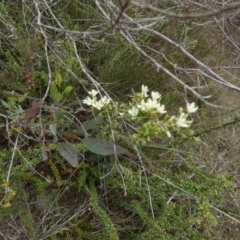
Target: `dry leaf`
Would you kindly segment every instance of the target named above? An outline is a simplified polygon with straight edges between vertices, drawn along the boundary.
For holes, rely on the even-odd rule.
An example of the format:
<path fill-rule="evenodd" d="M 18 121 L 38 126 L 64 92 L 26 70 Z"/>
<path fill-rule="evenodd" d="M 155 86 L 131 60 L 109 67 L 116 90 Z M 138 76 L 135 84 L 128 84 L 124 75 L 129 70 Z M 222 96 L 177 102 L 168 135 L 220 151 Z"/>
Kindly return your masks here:
<path fill-rule="evenodd" d="M 26 120 L 29 120 L 35 117 L 37 114 L 39 110 L 42 106 L 43 102 L 41 100 L 39 101 L 34 101 L 33 100 L 32 105 L 29 109 L 25 110 L 25 113 L 26 117 L 25 115 Z"/>

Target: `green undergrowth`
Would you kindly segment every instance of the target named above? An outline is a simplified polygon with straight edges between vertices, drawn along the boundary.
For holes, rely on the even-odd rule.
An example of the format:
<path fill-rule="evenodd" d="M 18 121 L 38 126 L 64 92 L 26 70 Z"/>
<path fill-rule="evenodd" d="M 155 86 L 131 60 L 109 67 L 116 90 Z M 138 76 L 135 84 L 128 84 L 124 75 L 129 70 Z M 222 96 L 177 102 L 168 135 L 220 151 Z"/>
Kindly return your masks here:
<path fill-rule="evenodd" d="M 77 170 L 69 169 L 66 163 L 52 152 L 52 161 L 42 162 L 40 149 L 21 150 L 23 157 L 28 160 L 31 165 L 30 170 L 22 156 L 16 155 L 14 167 L 11 176 L 11 187 L 17 192 L 16 196 L 11 202 L 12 207 L 6 208 L 1 208 L 1 222 L 2 226 L 11 212 L 20 218 L 24 226 L 24 233 L 30 238 L 40 237 L 47 239 L 47 234 L 51 235 L 50 239 L 60 239 L 68 234 L 73 238 L 77 236 L 86 239 L 147 239 L 179 239 L 179 235 L 192 239 L 216 239 L 216 232 L 219 216 L 212 206 L 221 206 L 224 199 L 225 191 L 229 191 L 231 180 L 226 176 L 215 176 L 194 166 L 198 160 L 186 153 L 179 157 L 182 161 L 174 157 L 166 163 L 163 157 L 147 158 L 148 150 L 145 148 L 145 158 L 141 163 L 132 159 L 120 159 L 117 163 L 113 157 L 99 157 L 89 156 L 85 163 L 81 164 Z M 6 169 L 6 161 L 10 154 L 3 153 L 1 169 Z M 71 215 L 79 210 L 79 214 L 71 220 Z M 160 150 L 154 150 L 155 155 L 159 154 Z M 56 224 L 58 214 L 62 214 Z M 164 156 L 169 151 L 164 150 Z M 44 224 L 47 230 L 44 234 Z M 51 236 L 56 230 L 56 236 Z M 68 232 L 63 231 L 67 226 Z M 90 222 L 86 227 L 86 221 Z M 61 229 L 61 224 L 65 225 Z"/>

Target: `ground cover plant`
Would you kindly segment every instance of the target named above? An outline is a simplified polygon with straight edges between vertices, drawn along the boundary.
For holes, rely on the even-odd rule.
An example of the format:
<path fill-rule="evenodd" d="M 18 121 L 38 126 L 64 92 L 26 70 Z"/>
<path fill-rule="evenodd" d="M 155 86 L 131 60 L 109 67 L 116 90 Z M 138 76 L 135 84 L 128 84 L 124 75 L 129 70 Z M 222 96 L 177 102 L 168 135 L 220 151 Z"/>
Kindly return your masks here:
<path fill-rule="evenodd" d="M 0 234 L 2 239 L 184 239 L 239 239 L 239 141 L 239 66 L 239 41 L 238 36 L 240 4 L 236 1 L 218 3 L 211 1 L 200 3 L 196 1 L 148 1 L 144 3 L 132 1 L 97 1 L 87 0 L 27 1 L 9 1 L 0 3 L 1 61 L 0 162 Z"/>

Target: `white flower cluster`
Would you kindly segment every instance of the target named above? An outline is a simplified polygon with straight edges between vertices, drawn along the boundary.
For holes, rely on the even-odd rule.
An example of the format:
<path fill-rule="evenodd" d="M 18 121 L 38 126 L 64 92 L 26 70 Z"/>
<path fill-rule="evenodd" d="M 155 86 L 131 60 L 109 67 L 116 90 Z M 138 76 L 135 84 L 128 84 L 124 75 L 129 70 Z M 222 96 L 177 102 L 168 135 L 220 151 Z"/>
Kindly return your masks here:
<path fill-rule="evenodd" d="M 151 94 L 151 98 L 147 98 L 149 90 L 147 86 L 143 85 L 141 91 L 142 89 L 140 96 L 141 96 L 141 100 L 140 104 L 138 104 L 129 109 L 128 112 L 132 117 L 136 117 L 139 113 L 140 110 L 146 111 L 154 109 L 158 113 L 162 114 L 166 113 L 165 106 L 160 103 L 161 97 L 161 93 L 152 91 Z M 184 113 L 182 108 L 180 108 L 179 113 L 180 113 L 178 117 L 172 116 L 168 121 L 179 128 L 189 128 L 192 122 L 191 120 L 187 120 L 189 114 L 193 113 L 197 111 L 198 107 L 196 106 L 194 102 L 192 103 L 187 103 L 187 112 L 188 114 Z M 166 134 L 169 135 L 171 134 Z"/>
<path fill-rule="evenodd" d="M 99 110 L 106 111 L 112 111 L 113 114 L 119 115 L 125 119 L 133 121 L 137 123 L 138 125 L 136 132 L 133 136 L 134 141 L 139 142 L 143 144 L 150 141 L 152 137 L 160 136 L 164 132 L 168 137 L 172 136 L 171 132 L 179 132 L 177 133 L 186 132 L 191 132 L 190 127 L 193 121 L 188 119 L 189 114 L 196 112 L 198 108 L 194 103 L 187 103 L 186 114 L 181 107 L 179 110 L 178 116 L 169 116 L 165 109 L 165 105 L 161 104 L 161 95 L 159 92 L 153 91 L 149 94 L 149 90 L 147 86 L 142 85 L 140 93 L 135 93 L 132 98 L 132 101 L 128 104 L 114 104 L 110 105 L 110 101 L 111 101 L 108 97 L 104 96 L 99 100 L 97 100 L 97 96 L 99 92 L 95 90 L 91 90 L 88 97 L 83 100 L 83 103 L 93 107 Z"/>
<path fill-rule="evenodd" d="M 140 96 L 140 101 L 138 102 L 127 111 L 130 116 L 134 117 L 138 116 L 139 112 L 142 111 L 147 112 L 153 110 L 154 110 L 158 113 L 162 114 L 166 113 L 165 106 L 160 103 L 161 98 L 161 94 L 158 92 L 152 91 L 151 93 L 151 97 L 148 97 L 148 94 L 149 90 L 147 86 L 143 85 L 142 84 Z M 83 103 L 87 105 L 91 106 L 99 110 L 103 109 L 102 108 L 110 103 L 110 99 L 108 97 L 104 96 L 99 100 L 97 100 L 97 96 L 99 92 L 95 90 L 88 91 L 89 95 L 89 96 L 83 100 Z M 191 126 L 192 121 L 188 120 L 187 121 L 188 114 L 185 114 L 181 108 L 180 111 L 180 115 L 177 117 L 173 116 L 170 118 L 170 122 L 175 122 L 177 127 L 182 127 L 186 128 Z M 198 107 L 195 106 L 195 103 L 187 103 L 187 113 L 191 114 L 197 111 Z M 122 114 L 119 115 L 123 115 L 123 112 Z"/>
<path fill-rule="evenodd" d="M 103 109 L 102 108 L 110 103 L 110 99 L 108 97 L 104 96 L 99 100 L 97 100 L 97 97 L 96 97 L 99 92 L 95 90 L 92 90 L 88 92 L 89 94 L 89 96 L 83 100 L 83 103 L 87 105 L 91 106 L 99 110 Z"/>
<path fill-rule="evenodd" d="M 160 104 L 161 95 L 157 92 L 152 91 L 151 94 L 151 98 L 147 98 L 148 96 L 148 94 L 147 94 L 149 90 L 147 86 L 143 85 L 142 86 L 142 91 L 140 96 L 142 98 L 140 103 L 135 106 L 132 106 L 132 108 L 128 110 L 128 112 L 131 116 L 135 117 L 138 115 L 139 111 L 140 110 L 144 111 L 148 111 L 153 109 L 157 111 L 155 112 L 162 113 L 160 114 L 166 113 L 165 108 L 165 106 Z M 145 99 L 146 98 L 148 99 Z"/>

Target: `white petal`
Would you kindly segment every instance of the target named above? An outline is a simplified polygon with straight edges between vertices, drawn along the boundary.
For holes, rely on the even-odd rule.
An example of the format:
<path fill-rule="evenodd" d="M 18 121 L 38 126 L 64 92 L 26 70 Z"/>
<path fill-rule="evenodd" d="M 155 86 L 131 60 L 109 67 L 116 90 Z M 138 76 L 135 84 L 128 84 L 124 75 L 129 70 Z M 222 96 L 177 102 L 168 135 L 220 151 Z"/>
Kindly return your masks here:
<path fill-rule="evenodd" d="M 139 111 L 137 107 L 133 106 L 132 108 L 128 110 L 128 113 L 132 116 L 134 117 L 138 115 Z"/>
<path fill-rule="evenodd" d="M 88 105 L 91 106 L 92 106 L 95 101 L 93 98 L 92 100 L 89 96 L 83 100 L 83 103 Z"/>
<path fill-rule="evenodd" d="M 162 95 L 158 92 L 156 92 L 152 91 L 151 94 L 153 100 L 158 100 L 161 96 Z"/>
<path fill-rule="evenodd" d="M 98 108 L 96 109 L 101 110 L 104 105 L 101 101 L 102 100 L 94 102 L 93 107 Z"/>
<path fill-rule="evenodd" d="M 103 99 L 99 100 L 105 105 L 109 104 L 110 103 L 110 99 L 105 96 L 101 98 Z"/>
<path fill-rule="evenodd" d="M 168 130 L 166 133 L 169 138 L 171 137 L 171 134 Z"/>
<path fill-rule="evenodd" d="M 183 112 L 179 117 L 176 123 L 177 126 L 180 127 L 189 127 L 189 125 L 185 117 L 185 115 Z"/>
<path fill-rule="evenodd" d="M 147 93 L 149 90 L 147 86 L 143 85 L 142 86 L 142 93 Z"/>
<path fill-rule="evenodd" d="M 187 103 L 187 112 L 189 113 L 193 113 L 197 111 L 198 107 L 194 105 L 196 104 L 193 102 L 190 104 L 191 103 Z"/>
<path fill-rule="evenodd" d="M 144 99 L 142 99 L 141 102 L 141 104 L 137 105 L 137 107 L 143 110 L 147 109 L 146 108 L 146 103 Z"/>
<path fill-rule="evenodd" d="M 168 112 L 165 110 L 165 106 L 164 105 L 160 105 L 160 103 L 157 108 L 157 110 L 159 113 L 163 113 L 161 114 Z"/>
<path fill-rule="evenodd" d="M 157 100 L 155 100 L 148 98 L 146 104 L 145 105 L 147 109 L 157 109 L 159 106 L 159 102 L 158 104 Z"/>
<path fill-rule="evenodd" d="M 93 99 L 98 93 L 98 91 L 94 89 L 92 89 L 92 90 L 88 92 L 91 97 L 92 95 Z"/>

